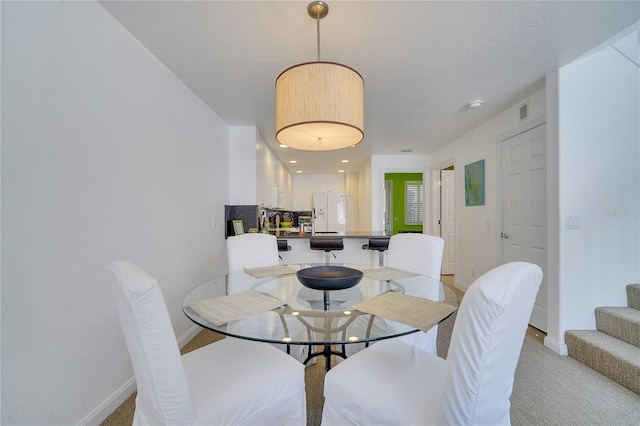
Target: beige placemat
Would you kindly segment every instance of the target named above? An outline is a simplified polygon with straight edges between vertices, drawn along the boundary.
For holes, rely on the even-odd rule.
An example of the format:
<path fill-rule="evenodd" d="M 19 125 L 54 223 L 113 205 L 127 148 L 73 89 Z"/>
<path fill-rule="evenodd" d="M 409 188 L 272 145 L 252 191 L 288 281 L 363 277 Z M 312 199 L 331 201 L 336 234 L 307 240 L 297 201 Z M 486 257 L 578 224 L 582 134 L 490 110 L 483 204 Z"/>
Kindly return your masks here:
<path fill-rule="evenodd" d="M 281 265 L 276 265 L 274 266 L 266 267 L 249 269 L 245 268 L 244 272 L 256 278 L 262 278 L 269 277 L 287 275 L 294 274 L 298 271 L 289 267 Z"/>
<path fill-rule="evenodd" d="M 249 290 L 221 297 L 206 300 L 188 305 L 202 317 L 207 320 L 218 326 L 222 325 L 230 321 L 247 318 L 260 313 L 269 311 L 275 308 L 282 306 L 284 302 L 272 296 L 256 292 L 257 291 Z"/>
<path fill-rule="evenodd" d="M 394 292 L 387 292 L 354 306 L 357 310 L 415 327 L 425 332 L 444 319 L 457 309 L 455 306 L 418 297 L 399 294 Z"/>
<path fill-rule="evenodd" d="M 386 281 L 410 277 L 418 275 L 414 273 L 410 272 L 389 267 L 384 267 L 380 268 L 370 269 L 363 270 L 363 275 L 380 281 Z"/>

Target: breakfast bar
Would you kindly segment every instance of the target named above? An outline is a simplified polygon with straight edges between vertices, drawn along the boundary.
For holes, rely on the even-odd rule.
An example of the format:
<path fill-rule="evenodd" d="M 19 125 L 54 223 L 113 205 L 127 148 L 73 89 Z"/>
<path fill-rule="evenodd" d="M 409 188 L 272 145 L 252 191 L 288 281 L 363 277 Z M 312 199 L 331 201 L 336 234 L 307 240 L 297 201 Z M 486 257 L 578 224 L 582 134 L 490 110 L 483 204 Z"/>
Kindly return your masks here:
<path fill-rule="evenodd" d="M 352 231 L 331 227 L 321 230 L 314 221 L 313 212 L 305 210 L 291 210 L 279 208 L 267 208 L 257 205 L 225 205 L 225 238 L 244 233 L 264 232 L 275 236 L 278 240 L 278 245 L 281 264 L 321 263 L 327 263 L 327 251 L 317 247 L 311 248 L 311 239 L 317 240 L 328 239 L 335 241 L 340 240 L 340 248 L 336 250 L 330 250 L 328 255 L 329 263 L 353 263 L 384 266 L 384 252 L 390 236 L 383 231 Z M 242 224 L 240 231 L 233 226 L 238 223 Z"/>
<path fill-rule="evenodd" d="M 285 240 L 290 248 L 285 251 L 280 251 L 281 263 L 286 264 L 311 263 L 325 263 L 325 252 L 318 250 L 312 250 L 310 244 L 311 238 L 341 238 L 343 242 L 343 250 L 331 251 L 330 258 L 330 263 L 355 263 L 373 265 L 379 265 L 379 251 L 375 249 L 368 249 L 370 239 L 388 239 L 384 232 L 364 232 L 360 231 L 352 232 L 316 233 L 305 233 L 302 235 L 297 233 L 272 232 L 280 241 Z"/>

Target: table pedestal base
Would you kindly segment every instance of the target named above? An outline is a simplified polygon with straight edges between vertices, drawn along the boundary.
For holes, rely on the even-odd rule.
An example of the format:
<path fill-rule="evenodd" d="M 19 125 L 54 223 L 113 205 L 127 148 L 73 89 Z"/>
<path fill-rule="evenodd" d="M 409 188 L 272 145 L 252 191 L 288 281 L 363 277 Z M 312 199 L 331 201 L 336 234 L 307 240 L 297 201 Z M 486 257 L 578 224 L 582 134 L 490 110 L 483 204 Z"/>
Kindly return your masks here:
<path fill-rule="evenodd" d="M 325 371 L 329 371 L 331 368 L 331 355 L 341 356 L 344 360 L 347 358 L 344 345 L 342 345 L 342 351 L 333 350 L 331 345 L 323 345 L 324 349 L 322 351 L 312 352 L 311 351 L 303 363 L 305 366 L 312 359 L 319 356 L 323 355 L 325 358 Z"/>

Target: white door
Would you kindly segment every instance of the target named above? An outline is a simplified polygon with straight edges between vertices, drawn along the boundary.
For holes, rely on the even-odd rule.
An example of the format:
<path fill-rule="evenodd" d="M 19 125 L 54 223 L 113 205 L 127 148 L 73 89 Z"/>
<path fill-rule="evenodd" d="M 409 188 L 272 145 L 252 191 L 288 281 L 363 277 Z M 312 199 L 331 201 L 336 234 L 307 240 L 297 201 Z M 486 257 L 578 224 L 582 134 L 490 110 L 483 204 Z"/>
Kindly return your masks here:
<path fill-rule="evenodd" d="M 543 124 L 504 141 L 502 149 L 502 257 L 503 263 L 514 261 L 526 261 L 539 265 L 545 274 L 547 269 L 546 212 L 546 125 Z M 531 325 L 546 332 L 547 328 L 547 291 L 546 278 L 544 278 L 538 293 L 530 321 Z"/>
<path fill-rule="evenodd" d="M 442 265 L 442 274 L 449 275 L 454 274 L 455 270 L 455 219 L 454 196 L 454 170 L 440 170 L 440 177 L 441 184 L 440 191 L 441 197 L 440 204 L 441 208 L 440 219 L 440 229 L 441 237 L 444 241 L 444 249 Z"/>

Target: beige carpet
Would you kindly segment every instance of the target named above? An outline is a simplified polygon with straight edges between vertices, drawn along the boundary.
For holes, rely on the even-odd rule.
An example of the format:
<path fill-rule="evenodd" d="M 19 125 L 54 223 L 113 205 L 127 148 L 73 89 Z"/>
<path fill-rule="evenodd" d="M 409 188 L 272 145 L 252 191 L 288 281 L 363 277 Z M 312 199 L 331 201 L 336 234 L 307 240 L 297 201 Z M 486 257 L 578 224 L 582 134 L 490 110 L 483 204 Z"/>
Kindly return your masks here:
<path fill-rule="evenodd" d="M 640 425 L 640 396 L 571 358 L 558 355 L 542 345 L 543 333 L 530 328 L 525 339 L 519 363 L 516 372 L 512 397 L 511 418 L 513 426 L 526 425 L 601 425 L 636 426 Z M 320 425 L 323 400 L 324 362 L 318 362 L 306 368 L 307 425 L 312 426 Z M 135 393 L 103 422 L 103 426 L 131 425 L 135 404 Z M 446 358 L 450 338 L 456 316 L 454 315 L 439 325 L 437 346 L 439 356 Z M 187 352 L 220 339 L 220 335 L 207 331 L 202 331 L 182 349 L 182 353 Z"/>

